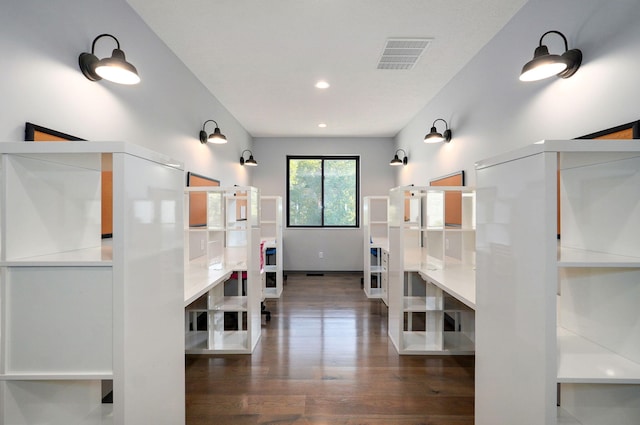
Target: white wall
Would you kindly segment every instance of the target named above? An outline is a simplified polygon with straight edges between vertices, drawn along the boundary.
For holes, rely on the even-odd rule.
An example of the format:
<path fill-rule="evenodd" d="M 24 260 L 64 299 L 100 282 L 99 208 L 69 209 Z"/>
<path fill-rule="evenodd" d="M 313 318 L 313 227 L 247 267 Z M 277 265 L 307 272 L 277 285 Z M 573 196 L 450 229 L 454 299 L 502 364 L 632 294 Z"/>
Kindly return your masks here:
<path fill-rule="evenodd" d="M 394 153 L 392 138 L 255 138 L 253 152 L 259 166 L 251 169 L 252 184 L 260 189 L 262 195 L 280 195 L 286 208 L 286 155 L 340 155 L 353 154 L 360 155 L 361 183 L 360 196 L 377 195 L 386 195 L 393 186 L 394 176 L 393 167 L 388 165 Z M 363 270 L 363 232 L 361 227 L 357 229 L 284 229 L 284 265 L 284 270 L 319 271 L 328 271 Z M 320 259 L 317 252 L 323 252 L 324 258 Z"/>
<path fill-rule="evenodd" d="M 4 0 L 0 9 L 0 141 L 22 141 L 26 121 L 92 140 L 126 140 L 183 160 L 187 170 L 220 179 L 223 185 L 256 184 L 265 195 L 285 195 L 286 154 L 362 154 L 362 196 L 386 194 L 390 187 L 400 184 L 426 185 L 431 178 L 465 169 L 469 186 L 475 184 L 474 162 L 542 139 L 571 138 L 640 119 L 640 24 L 640 5 L 637 0 L 530 0 L 504 28 L 395 138 L 395 146 L 409 151 L 409 166 L 396 169 L 387 165 L 394 151 L 391 139 L 257 139 L 252 147 L 251 136 L 149 29 L 124 0 Z M 299 270 L 358 270 L 362 268 L 361 230 L 291 230 L 285 230 L 285 268 Z M 570 48 L 581 48 L 585 57 L 581 68 L 571 79 L 555 79 L 525 84 L 517 80 L 522 65 L 530 59 L 541 35 L 550 28 L 560 30 L 567 36 Z M 118 37 L 128 59 L 139 69 L 143 83 L 133 87 L 120 86 L 107 82 L 90 82 L 78 71 L 77 55 L 90 50 L 93 39 L 104 31 Z M 451 124 L 454 138 L 450 144 L 426 145 L 421 141 L 435 118 L 445 118 Z M 200 145 L 197 136 L 204 120 L 215 119 L 230 141 L 226 146 Z M 261 166 L 251 170 L 237 163 L 244 148 L 252 149 Z M 112 47 L 108 38 L 98 42 L 99 57 L 109 54 Z M 554 53 L 563 48 L 556 37 L 545 38 Z M 320 249 L 326 254 L 324 260 L 317 259 Z"/>
<path fill-rule="evenodd" d="M 248 174 L 238 163 L 240 152 L 251 145 L 251 137 L 225 108 L 218 102 L 123 0 L 58 0 L 54 1 L 22 0 L 3 0 L 0 10 L 0 106 L 0 141 L 24 141 L 24 126 L 26 121 L 90 140 L 121 140 L 138 144 L 185 162 L 186 170 L 220 179 L 223 185 L 248 184 Z M 78 67 L 78 54 L 90 51 L 93 39 L 102 32 L 116 36 L 129 61 L 137 67 L 143 82 L 136 86 L 122 86 L 105 81 L 91 82 L 83 76 Z M 201 145 L 197 136 L 206 119 L 215 119 L 230 142 L 225 145 Z M 109 56 L 116 44 L 109 38 L 102 38 L 96 45 L 97 57 Z M 214 131 L 209 123 L 206 130 Z"/>
<path fill-rule="evenodd" d="M 463 169 L 467 172 L 469 186 L 475 184 L 474 162 L 543 139 L 570 139 L 640 119 L 640 2 L 636 0 L 530 0 L 503 29 L 396 137 L 397 147 L 408 149 L 412 162 L 397 173 L 397 184 L 426 184 L 431 178 Z M 522 66 L 530 60 L 542 34 L 555 28 L 568 38 L 569 48 L 581 48 L 584 57 L 582 66 L 575 75 L 568 79 L 555 78 L 538 82 L 522 83 L 518 79 Z M 436 118 L 446 118 L 454 132 L 451 144 L 427 145 L 421 141 Z M 565 51 L 561 39 L 552 34 L 544 38 L 553 54 Z"/>

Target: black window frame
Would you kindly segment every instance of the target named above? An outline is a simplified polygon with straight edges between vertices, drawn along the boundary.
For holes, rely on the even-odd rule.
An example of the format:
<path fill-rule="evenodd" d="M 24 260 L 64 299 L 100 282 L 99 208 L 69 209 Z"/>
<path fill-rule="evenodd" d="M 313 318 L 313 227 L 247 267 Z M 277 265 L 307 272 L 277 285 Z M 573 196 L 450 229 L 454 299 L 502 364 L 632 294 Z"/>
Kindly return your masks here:
<path fill-rule="evenodd" d="M 286 160 L 286 227 L 295 229 L 298 228 L 314 228 L 318 229 L 327 228 L 333 228 L 356 229 L 360 227 L 360 155 L 287 155 Z M 322 204 L 321 225 L 292 225 L 290 222 L 290 160 L 321 160 L 321 196 Z M 325 160 L 351 160 L 355 161 L 356 175 L 355 188 L 356 192 L 355 197 L 355 224 L 351 225 L 329 225 L 325 224 L 325 185 L 324 167 Z"/>

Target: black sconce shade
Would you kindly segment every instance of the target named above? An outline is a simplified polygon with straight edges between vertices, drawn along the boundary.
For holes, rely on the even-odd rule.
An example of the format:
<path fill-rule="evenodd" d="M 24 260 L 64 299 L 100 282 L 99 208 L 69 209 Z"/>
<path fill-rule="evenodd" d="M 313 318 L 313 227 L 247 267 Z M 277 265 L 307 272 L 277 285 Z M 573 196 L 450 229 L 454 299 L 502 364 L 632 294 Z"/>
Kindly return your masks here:
<path fill-rule="evenodd" d="M 202 129 L 199 134 L 200 143 L 205 144 L 209 142 L 216 144 L 223 144 L 227 143 L 227 139 L 225 135 L 222 134 L 220 130 L 216 121 L 212 120 L 208 120 L 204 122 Z M 205 127 L 208 122 L 213 122 L 216 126 L 213 133 L 209 134 L 205 131 Z"/>
<path fill-rule="evenodd" d="M 408 158 L 406 152 L 402 149 L 398 149 L 395 153 L 394 158 L 391 160 L 389 164 L 393 166 L 407 165 L 408 161 Z M 401 160 L 398 155 L 399 151 L 403 153 L 403 157 Z"/>
<path fill-rule="evenodd" d="M 249 150 L 244 150 L 241 155 L 240 160 L 240 165 L 253 166 L 257 166 L 258 164 L 256 160 L 255 160 L 251 151 Z M 250 155 L 248 159 L 244 160 L 244 153 L 248 151 Z"/>
<path fill-rule="evenodd" d="M 519 79 L 522 81 L 536 81 L 550 77 L 555 75 L 561 78 L 569 78 L 577 71 L 581 64 L 582 58 L 582 52 L 578 49 L 573 49 L 569 50 L 566 37 L 559 31 L 552 30 L 543 34 L 539 42 L 539 46 L 535 49 L 533 59 L 524 65 Z M 550 54 L 547 46 L 542 44 L 544 36 L 552 33 L 559 35 L 564 40 L 565 52 L 561 55 Z"/>
<path fill-rule="evenodd" d="M 136 69 L 132 64 L 126 61 L 125 54 L 120 48 L 119 41 L 113 35 L 107 34 L 101 34 L 95 38 L 92 44 L 91 53 L 81 53 L 79 57 L 79 66 L 84 76 L 91 81 L 98 81 L 102 79 L 121 84 L 130 85 L 136 84 L 140 82 L 140 78 Z M 99 59 L 94 55 L 96 42 L 103 37 L 110 37 L 114 39 L 116 43 L 116 47 L 112 52 L 112 56 L 107 58 Z"/>
<path fill-rule="evenodd" d="M 431 143 L 450 142 L 452 137 L 452 133 L 448 126 L 447 122 L 443 119 L 436 119 L 433 123 L 430 131 L 424 138 L 424 143 Z M 445 123 L 445 130 L 442 134 L 438 132 L 435 126 L 437 121 L 441 121 Z"/>

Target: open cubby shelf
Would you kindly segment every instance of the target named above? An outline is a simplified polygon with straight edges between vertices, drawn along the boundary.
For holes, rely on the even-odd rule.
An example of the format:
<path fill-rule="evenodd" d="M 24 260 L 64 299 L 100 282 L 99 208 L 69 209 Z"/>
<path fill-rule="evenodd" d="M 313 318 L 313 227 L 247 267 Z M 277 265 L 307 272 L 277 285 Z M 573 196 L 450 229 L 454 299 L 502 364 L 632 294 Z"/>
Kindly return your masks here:
<path fill-rule="evenodd" d="M 597 425 L 605 423 L 631 425 L 640 423 L 640 311 L 638 307 L 640 300 L 640 197 L 640 143 L 636 140 L 570 140 L 566 141 L 545 141 L 477 163 L 478 208 L 483 214 L 478 226 L 478 297 L 477 346 L 476 383 L 476 425 L 511 424 L 514 418 L 528 418 L 529 422 L 543 425 L 568 424 Z"/>
<path fill-rule="evenodd" d="M 182 229 L 181 195 L 184 173 L 180 164 L 163 155 L 123 142 L 82 142 L 55 143 L 0 143 L 0 297 L 0 424 L 66 423 L 99 424 L 157 423 L 185 424 L 184 353 L 182 343 L 183 294 Z M 102 404 L 102 384 L 105 380 L 113 383 L 113 404 Z M 103 238 L 102 213 L 112 213 L 110 238 Z M 103 178 L 107 172 L 113 180 Z"/>
<path fill-rule="evenodd" d="M 184 313 L 185 350 L 187 354 L 249 354 L 253 352 L 261 335 L 261 301 L 263 297 L 259 265 L 261 239 L 259 217 L 260 192 L 254 187 L 200 187 L 188 187 L 185 191 L 185 215 L 190 212 L 189 195 L 197 193 L 205 198 L 207 202 L 194 204 L 205 208 L 199 215 L 206 218 L 205 231 L 200 227 L 190 227 L 185 223 L 185 258 Z"/>
<path fill-rule="evenodd" d="M 475 326 L 475 191 L 471 188 L 459 186 L 419 187 L 408 186 L 391 189 L 389 199 L 390 212 L 388 233 L 389 247 L 389 336 L 394 346 L 400 354 L 428 355 L 433 354 L 456 354 L 465 355 L 474 353 Z M 453 213 L 461 222 L 455 226 L 447 225 L 446 218 Z M 454 195 L 454 204 L 447 204 L 452 197 L 446 195 Z"/>

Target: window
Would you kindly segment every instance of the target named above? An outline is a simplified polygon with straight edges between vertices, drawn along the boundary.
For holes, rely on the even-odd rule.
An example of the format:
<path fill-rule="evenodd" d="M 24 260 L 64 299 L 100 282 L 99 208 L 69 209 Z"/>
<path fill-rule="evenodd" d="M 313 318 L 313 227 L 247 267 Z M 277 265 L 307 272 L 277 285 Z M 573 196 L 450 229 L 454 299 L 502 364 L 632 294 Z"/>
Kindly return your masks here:
<path fill-rule="evenodd" d="M 358 227 L 359 219 L 359 156 L 287 156 L 287 227 Z"/>

